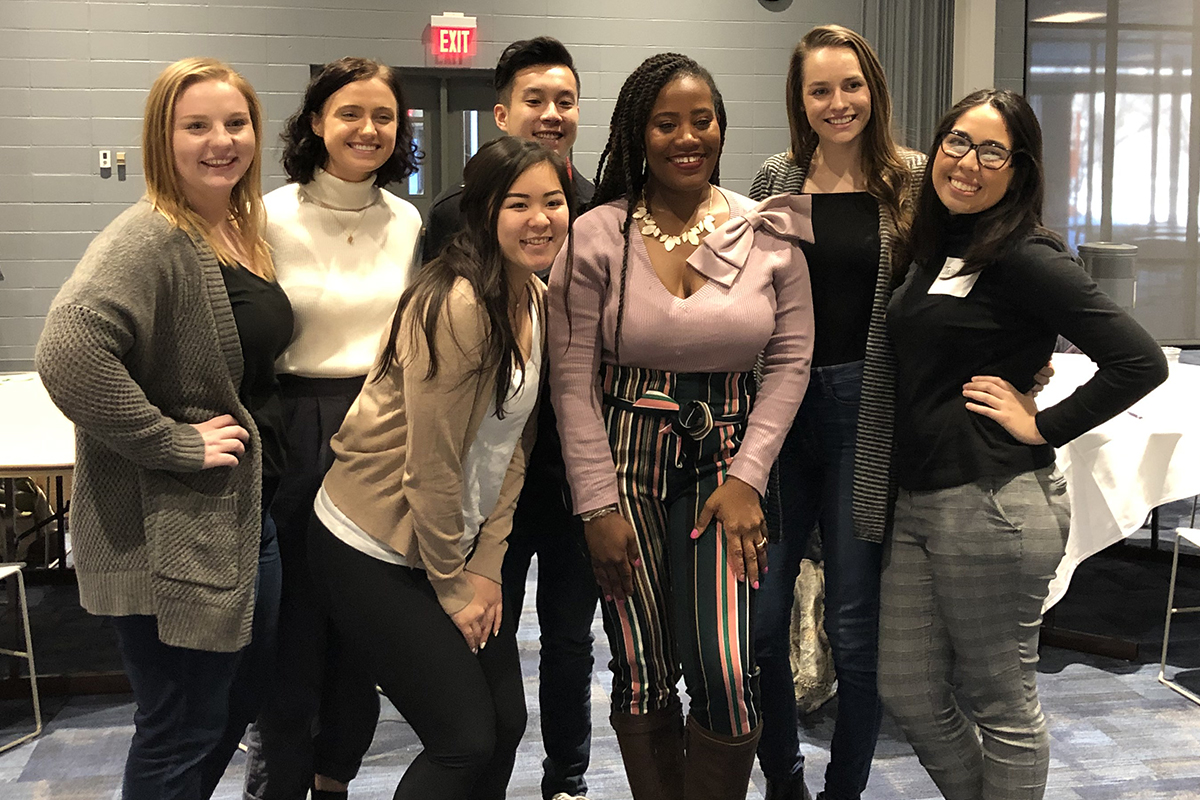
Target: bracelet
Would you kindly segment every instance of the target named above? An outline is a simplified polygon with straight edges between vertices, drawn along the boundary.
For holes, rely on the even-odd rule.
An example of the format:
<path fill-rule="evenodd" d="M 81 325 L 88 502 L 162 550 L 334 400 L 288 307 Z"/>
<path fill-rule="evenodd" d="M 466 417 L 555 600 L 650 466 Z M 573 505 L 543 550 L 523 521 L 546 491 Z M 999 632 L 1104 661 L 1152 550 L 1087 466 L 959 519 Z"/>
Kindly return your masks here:
<path fill-rule="evenodd" d="M 579 514 L 583 523 L 588 523 L 610 514 L 618 512 L 618 508 L 616 504 L 611 504 Z"/>

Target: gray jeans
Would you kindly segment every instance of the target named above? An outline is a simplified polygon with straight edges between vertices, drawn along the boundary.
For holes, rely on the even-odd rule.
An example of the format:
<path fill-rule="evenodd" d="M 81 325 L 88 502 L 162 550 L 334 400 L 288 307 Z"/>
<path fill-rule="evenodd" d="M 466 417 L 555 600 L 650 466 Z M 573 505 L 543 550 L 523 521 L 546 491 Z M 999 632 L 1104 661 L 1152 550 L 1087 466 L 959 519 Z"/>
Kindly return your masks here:
<path fill-rule="evenodd" d="M 882 575 L 879 680 L 883 703 L 901 726 L 919 758 L 947 800 L 1037 800 L 1043 797 L 1049 760 L 1049 739 L 1036 688 L 1037 649 L 1042 603 L 1064 550 L 1069 528 L 1069 503 L 1064 479 L 1054 467 L 1005 478 L 990 478 L 944 490 L 899 492 L 894 529 L 885 549 Z"/>

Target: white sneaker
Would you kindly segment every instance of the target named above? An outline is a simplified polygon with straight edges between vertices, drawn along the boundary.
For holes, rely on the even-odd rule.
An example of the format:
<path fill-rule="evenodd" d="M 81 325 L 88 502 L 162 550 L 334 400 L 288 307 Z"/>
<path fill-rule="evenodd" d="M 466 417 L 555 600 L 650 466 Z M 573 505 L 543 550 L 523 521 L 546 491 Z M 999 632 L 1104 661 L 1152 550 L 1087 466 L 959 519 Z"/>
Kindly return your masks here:
<path fill-rule="evenodd" d="M 572 796 L 564 792 L 559 792 L 552 797 L 551 800 L 589 800 L 584 796 L 580 795 Z"/>

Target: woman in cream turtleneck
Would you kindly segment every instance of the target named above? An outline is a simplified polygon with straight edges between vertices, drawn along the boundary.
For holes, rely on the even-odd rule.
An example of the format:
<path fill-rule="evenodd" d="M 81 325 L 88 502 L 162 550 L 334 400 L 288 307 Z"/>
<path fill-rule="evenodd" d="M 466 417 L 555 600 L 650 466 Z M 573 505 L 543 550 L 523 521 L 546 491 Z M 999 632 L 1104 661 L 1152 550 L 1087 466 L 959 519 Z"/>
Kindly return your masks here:
<path fill-rule="evenodd" d="M 304 798 L 311 787 L 313 798 L 343 797 L 372 739 L 379 707 L 375 684 L 328 625 L 324 604 L 310 577 L 305 540 L 316 492 L 333 459 L 328 445 L 362 386 L 406 282 L 421 230 L 420 214 L 411 204 L 381 188 L 414 172 L 418 156 L 398 76 L 386 66 L 368 59 L 344 58 L 326 65 L 310 82 L 299 110 L 287 121 L 283 165 L 291 182 L 264 197 L 268 215 L 267 241 L 272 248 L 279 281 L 294 306 L 296 335 L 277 364 L 285 405 L 289 461 L 274 506 L 284 571 L 277 668 L 272 693 L 259 717 L 247 768 L 247 796 L 264 800 Z"/>

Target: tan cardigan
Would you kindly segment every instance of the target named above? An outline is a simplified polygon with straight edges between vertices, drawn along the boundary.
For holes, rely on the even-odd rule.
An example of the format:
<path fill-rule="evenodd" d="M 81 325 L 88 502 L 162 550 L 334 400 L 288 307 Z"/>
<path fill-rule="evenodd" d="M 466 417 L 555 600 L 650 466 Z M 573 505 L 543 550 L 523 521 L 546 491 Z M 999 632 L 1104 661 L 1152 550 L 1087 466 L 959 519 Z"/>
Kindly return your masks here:
<path fill-rule="evenodd" d="M 426 380 L 430 354 L 422 331 L 411 337 L 408 319 L 396 339 L 399 360 L 381 381 L 368 380 L 331 443 L 336 461 L 324 480 L 324 489 L 335 506 L 366 533 L 404 556 L 411 566 L 424 568 L 446 614 L 455 614 L 471 601 L 475 593 L 465 573 L 470 572 L 498 582 L 513 514 L 536 433 L 537 410 L 530 414 L 505 476 L 495 509 L 482 524 L 473 555 L 465 561 L 461 548 L 464 526 L 462 506 L 464 460 L 495 397 L 495 371 L 479 374 L 480 350 L 487 332 L 487 316 L 467 281 L 461 277 L 451 290 L 440 315 L 435 339 L 439 366 L 436 377 Z M 528 284 L 544 323 L 544 284 L 533 276 Z"/>

